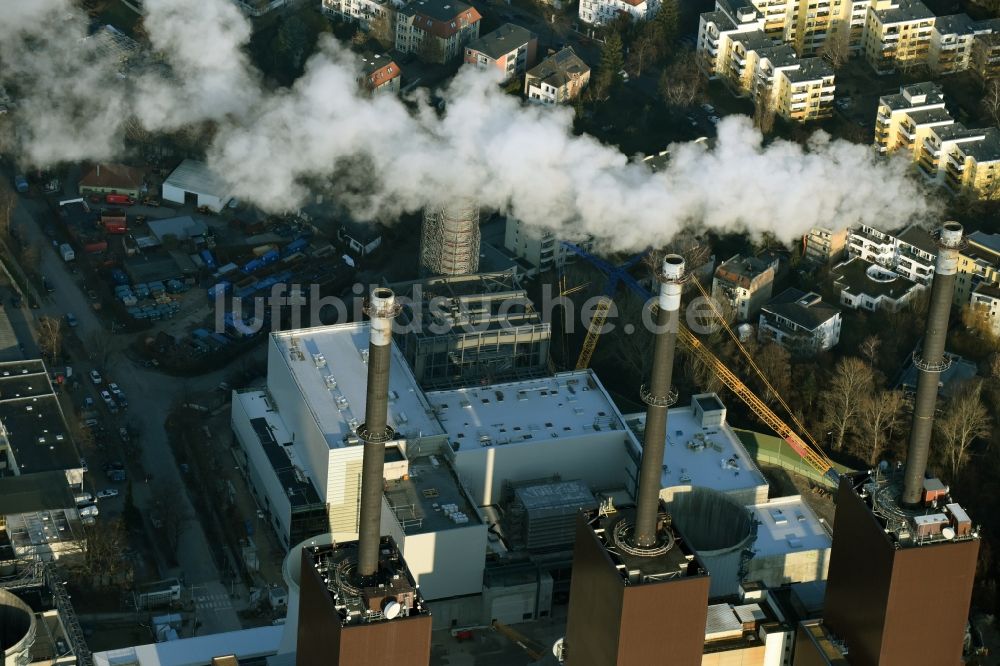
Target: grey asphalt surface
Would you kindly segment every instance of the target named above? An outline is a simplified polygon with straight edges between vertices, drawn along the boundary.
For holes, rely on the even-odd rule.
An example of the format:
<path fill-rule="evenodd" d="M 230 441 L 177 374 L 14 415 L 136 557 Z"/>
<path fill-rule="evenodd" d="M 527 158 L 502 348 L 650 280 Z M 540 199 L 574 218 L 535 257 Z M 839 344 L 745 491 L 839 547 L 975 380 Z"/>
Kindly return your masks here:
<path fill-rule="evenodd" d="M 116 381 L 129 399 L 128 412 L 118 417 L 136 423 L 141 427 L 140 446 L 142 467 L 152 473 L 155 481 L 163 481 L 185 487 L 168 441 L 164 427 L 168 409 L 182 390 L 198 392 L 215 386 L 225 377 L 226 369 L 194 378 L 179 379 L 141 368 L 130 361 L 122 352 L 131 342 L 130 336 L 116 336 L 117 345 L 110 355 L 108 365 L 100 369 L 105 381 Z M 14 313 L 7 302 L 8 313 L 19 337 L 40 316 L 64 317 L 70 311 L 79 319 L 76 334 L 85 343 L 96 335 L 109 335 L 78 286 L 76 280 L 33 218 L 49 215 L 42 200 L 22 200 L 14 212 L 14 220 L 24 240 L 40 248 L 40 271 L 56 290 L 51 294 L 40 293 L 40 310 L 30 310 L 25 307 Z M 177 557 L 180 566 L 163 574 L 182 576 L 188 586 L 195 589 L 194 600 L 229 598 L 229 587 L 222 584 L 201 521 L 194 519 L 189 521 L 181 536 Z M 199 607 L 198 618 L 202 625 L 199 635 L 241 629 L 241 623 L 232 605 L 240 602 L 233 599 L 230 604 L 216 602 Z M 153 501 L 152 491 L 156 484 L 140 483 L 137 478 L 133 484 L 134 499 L 146 518 L 148 534 L 155 538 L 155 530 L 148 522 L 148 513 Z M 89 360 L 76 359 L 72 365 L 88 391 L 94 388 L 85 377 L 94 366 Z M 192 516 L 196 515 L 186 491 L 181 494 L 184 512 Z M 94 401 L 101 402 L 94 390 Z M 38 353 L 36 347 L 25 351 Z"/>

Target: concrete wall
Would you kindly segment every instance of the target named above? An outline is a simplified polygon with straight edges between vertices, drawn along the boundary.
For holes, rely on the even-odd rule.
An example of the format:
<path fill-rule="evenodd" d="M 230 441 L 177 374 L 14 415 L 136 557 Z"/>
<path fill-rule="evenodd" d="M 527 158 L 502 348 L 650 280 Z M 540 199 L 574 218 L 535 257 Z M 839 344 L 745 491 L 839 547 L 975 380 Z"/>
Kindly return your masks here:
<path fill-rule="evenodd" d="M 282 487 L 260 443 L 240 400 L 237 395 L 231 402 L 231 426 L 239 444 L 246 455 L 248 475 L 252 485 L 258 496 L 258 502 L 270 512 L 268 521 L 280 536 L 288 543 L 290 536 L 290 505 L 287 494 Z"/>
<path fill-rule="evenodd" d="M 487 534 L 485 523 L 460 527 L 453 527 L 442 531 L 408 535 L 402 542 L 402 551 L 408 566 L 425 599 L 430 600 L 481 593 L 486 550 Z"/>
<path fill-rule="evenodd" d="M 822 548 L 764 556 L 756 556 L 749 562 L 747 580 L 760 581 L 768 587 L 777 587 L 789 583 L 809 582 L 826 579 L 829 566 L 830 548 Z"/>
<path fill-rule="evenodd" d="M 625 480 L 625 464 L 627 457 L 624 443 L 628 435 L 624 429 L 591 433 L 577 437 L 566 437 L 522 443 L 481 447 L 474 444 L 461 448 L 455 455 L 455 467 L 459 477 L 469 490 L 476 505 L 484 506 L 497 503 L 501 496 L 504 481 L 520 481 L 560 474 L 563 479 L 581 479 L 593 489 L 621 487 Z"/>

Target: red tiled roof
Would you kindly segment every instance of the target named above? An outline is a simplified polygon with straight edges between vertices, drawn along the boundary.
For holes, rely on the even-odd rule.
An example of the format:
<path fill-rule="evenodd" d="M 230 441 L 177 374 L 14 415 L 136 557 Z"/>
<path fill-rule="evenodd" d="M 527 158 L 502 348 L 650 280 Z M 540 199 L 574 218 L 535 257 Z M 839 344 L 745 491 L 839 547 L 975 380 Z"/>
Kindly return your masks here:
<path fill-rule="evenodd" d="M 81 178 L 79 185 L 85 187 L 109 188 L 118 187 L 125 189 L 139 189 L 143 183 L 143 170 L 119 164 L 98 164 L 93 167 Z"/>
<path fill-rule="evenodd" d="M 415 13 L 413 24 L 422 30 L 442 39 L 447 39 L 455 34 L 466 25 L 472 25 L 481 20 L 481 16 L 475 8 L 471 7 L 458 13 L 448 21 L 440 21 L 419 12 Z"/>
<path fill-rule="evenodd" d="M 390 60 L 387 64 L 372 72 L 368 76 L 369 83 L 372 88 L 376 89 L 395 78 L 400 77 L 400 71 L 395 62 Z"/>

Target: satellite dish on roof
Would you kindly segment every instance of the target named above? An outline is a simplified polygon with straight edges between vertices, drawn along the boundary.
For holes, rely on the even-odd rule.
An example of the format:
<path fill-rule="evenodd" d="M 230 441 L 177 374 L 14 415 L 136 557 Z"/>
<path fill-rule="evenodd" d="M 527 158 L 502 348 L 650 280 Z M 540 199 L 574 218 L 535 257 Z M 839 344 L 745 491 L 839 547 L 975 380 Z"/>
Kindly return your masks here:
<path fill-rule="evenodd" d="M 950 527 L 943 528 L 941 533 L 944 538 L 948 540 L 951 540 L 955 538 L 956 534 L 955 530 Z"/>
<path fill-rule="evenodd" d="M 401 609 L 401 605 L 397 601 L 393 600 L 388 602 L 385 606 L 383 610 L 383 615 L 388 619 L 393 619 L 399 616 Z"/>
<path fill-rule="evenodd" d="M 559 638 L 554 644 L 552 650 L 554 656 L 558 659 L 561 664 L 564 660 L 564 638 Z"/>

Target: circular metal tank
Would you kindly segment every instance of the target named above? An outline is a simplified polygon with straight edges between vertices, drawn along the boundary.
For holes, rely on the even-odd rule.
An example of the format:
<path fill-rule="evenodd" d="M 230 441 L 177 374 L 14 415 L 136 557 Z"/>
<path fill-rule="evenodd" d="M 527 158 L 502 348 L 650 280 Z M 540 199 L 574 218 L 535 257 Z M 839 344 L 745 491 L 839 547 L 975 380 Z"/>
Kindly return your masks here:
<path fill-rule="evenodd" d="M 725 494 L 708 488 L 688 486 L 672 489 L 667 508 L 682 536 L 703 561 L 710 575 L 710 599 L 737 594 L 742 580 L 745 559 L 749 557 L 756 533 L 752 516 L 747 508 Z"/>
<path fill-rule="evenodd" d="M 31 659 L 30 651 L 35 641 L 36 631 L 36 620 L 34 612 L 26 603 L 9 591 L 0 588 L 0 647 L 3 651 L 4 661 L 4 666 L 24 666 L 30 663 Z"/>

